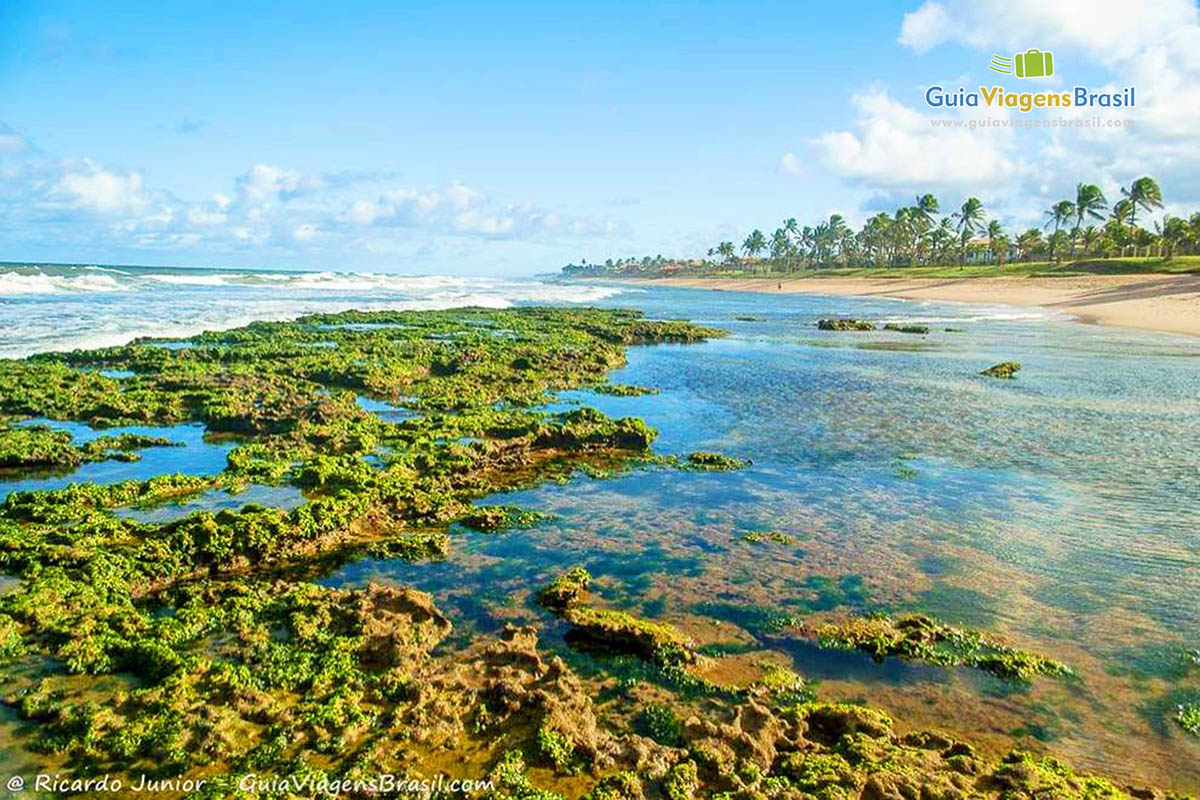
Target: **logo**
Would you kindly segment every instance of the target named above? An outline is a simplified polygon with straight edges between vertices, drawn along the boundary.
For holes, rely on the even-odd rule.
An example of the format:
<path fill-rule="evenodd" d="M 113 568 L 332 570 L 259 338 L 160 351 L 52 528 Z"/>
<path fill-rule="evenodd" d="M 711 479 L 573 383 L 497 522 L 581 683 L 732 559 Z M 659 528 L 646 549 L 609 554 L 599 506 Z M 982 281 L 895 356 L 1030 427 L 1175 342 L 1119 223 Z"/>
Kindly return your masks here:
<path fill-rule="evenodd" d="M 928 86 L 925 95 L 926 104 L 933 108 L 980 108 L 1012 109 L 1025 114 L 1041 109 L 1080 107 L 1087 108 L 1127 108 L 1135 106 L 1135 87 L 1131 86 L 1116 90 L 1094 91 L 1085 86 L 1075 86 L 1069 90 L 1050 92 L 1011 92 L 999 86 L 980 86 L 978 91 L 970 91 L 963 87 L 947 89 L 940 85 Z M 1033 48 L 1010 57 L 993 55 L 989 65 L 991 71 L 1020 78 L 1048 77 L 1055 74 L 1054 58 L 1051 52 Z"/>
<path fill-rule="evenodd" d="M 1052 53 L 1034 48 L 1022 53 L 1017 53 L 1011 58 L 994 54 L 989 65 L 989 69 L 995 72 L 1014 75 L 1018 78 L 1046 77 L 1054 75 L 1054 62 Z"/>

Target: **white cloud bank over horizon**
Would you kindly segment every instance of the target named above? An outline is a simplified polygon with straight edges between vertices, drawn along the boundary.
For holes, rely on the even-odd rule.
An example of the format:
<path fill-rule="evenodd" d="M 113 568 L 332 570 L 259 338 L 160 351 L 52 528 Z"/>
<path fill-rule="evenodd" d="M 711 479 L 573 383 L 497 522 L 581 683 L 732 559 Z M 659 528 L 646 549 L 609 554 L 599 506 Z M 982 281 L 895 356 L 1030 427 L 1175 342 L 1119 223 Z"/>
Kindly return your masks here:
<path fill-rule="evenodd" d="M 1131 109 L 1100 109 L 1099 116 L 1135 121 L 1133 129 L 1104 127 L 1028 130 L 933 127 L 930 119 L 1023 117 L 1007 109 L 929 109 L 919 92 L 907 90 L 903 101 L 881 84 L 852 93 L 850 104 L 857 114 L 853 129 L 827 131 L 805 143 L 818 162 L 850 184 L 864 188 L 864 204 L 884 190 L 901 195 L 927 191 L 981 196 L 997 216 L 1022 223 L 1033 222 L 1045 202 L 1069 196 L 1078 180 L 1099 183 L 1113 202 L 1119 195 L 1119 187 L 1146 173 L 1161 180 L 1171 212 L 1173 203 L 1200 200 L 1200 36 L 1200 10 L 1192 0 L 1153 0 L 1135 5 L 1115 0 L 1065 0 L 1051 4 L 1035 0 L 927 0 L 903 17 L 896 41 L 918 54 L 951 44 L 977 51 L 981 66 L 992 52 L 1012 52 L 1034 46 L 1054 51 L 1059 63 L 1083 64 L 1106 73 L 1105 89 L 1137 86 L 1137 105 Z M 1097 109 L 1070 108 L 1046 113 L 1070 119 L 1097 116 Z"/>
<path fill-rule="evenodd" d="M 404 186 L 390 173 L 340 173 L 308 174 L 274 164 L 258 163 L 230 180 L 228 191 L 200 199 L 183 199 L 165 187 L 153 186 L 141 170 L 116 168 L 87 159 L 49 158 L 8 125 L 0 122 L 0 245 L 23 241 L 56 243 L 59 252 L 145 252 L 152 261 L 177 253 L 193 259 L 196 252 L 208 254 L 208 260 L 248 263 L 260 255 L 270 257 L 309 256 L 318 265 L 362 254 L 429 262 L 435 248 L 460 260 L 472 257 L 478 245 L 519 242 L 550 250 L 578 241 L 600 241 L 621 229 L 618 223 L 575 216 L 530 202 L 506 203 L 460 181 L 438 186 Z M 400 265 L 425 269 L 421 263 Z"/>

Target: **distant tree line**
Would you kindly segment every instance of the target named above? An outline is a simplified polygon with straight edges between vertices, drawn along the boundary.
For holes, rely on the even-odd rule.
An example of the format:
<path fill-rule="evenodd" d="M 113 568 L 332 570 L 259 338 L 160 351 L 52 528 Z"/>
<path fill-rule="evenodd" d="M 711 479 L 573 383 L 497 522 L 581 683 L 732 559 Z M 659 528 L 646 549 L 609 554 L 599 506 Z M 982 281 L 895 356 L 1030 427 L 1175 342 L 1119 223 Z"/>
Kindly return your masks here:
<path fill-rule="evenodd" d="M 1138 218 L 1163 207 L 1162 190 L 1153 178 L 1141 177 L 1121 189 L 1121 196 L 1111 207 L 1099 185 L 1078 183 L 1074 199 L 1064 199 L 1046 208 L 1044 225 L 1013 234 L 996 219 L 990 219 L 980 199 L 971 196 L 949 214 L 942 214 L 938 198 L 931 193 L 916 197 L 913 205 L 875 214 L 857 232 L 837 213 L 813 226 L 801 226 L 794 217 L 787 219 L 769 236 L 759 229 L 753 230 L 740 245 L 724 240 L 711 247 L 704 258 L 682 260 L 653 257 L 607 259 L 603 264 L 583 262 L 563 267 L 564 274 L 642 274 L 675 271 L 714 272 L 735 269 L 771 274 L 832 267 L 894 267 L 980 263 L 1002 265 L 1009 261 L 1032 261 L 1137 255 L 1173 256 L 1200 252 L 1200 211 L 1186 219 L 1168 215 L 1149 229 L 1138 224 Z"/>

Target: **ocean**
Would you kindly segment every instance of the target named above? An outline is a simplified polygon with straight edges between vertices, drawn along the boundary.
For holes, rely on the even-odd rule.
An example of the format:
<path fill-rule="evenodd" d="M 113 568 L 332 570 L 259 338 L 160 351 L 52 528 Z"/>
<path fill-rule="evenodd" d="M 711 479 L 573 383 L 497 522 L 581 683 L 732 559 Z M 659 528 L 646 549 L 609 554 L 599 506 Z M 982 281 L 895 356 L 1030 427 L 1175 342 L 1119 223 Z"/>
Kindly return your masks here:
<path fill-rule="evenodd" d="M 571 391 L 546 400 L 549 411 L 589 404 L 613 416 L 640 416 L 660 433 L 655 449 L 668 455 L 708 449 L 753 461 L 743 470 L 718 474 L 643 469 L 605 479 L 586 476 L 487 499 L 547 512 L 547 523 L 499 537 L 460 531 L 447 561 L 421 564 L 370 559 L 344 565 L 317 580 L 329 586 L 356 586 L 383 579 L 430 591 L 463 636 L 496 631 L 520 612 L 519 598 L 567 566 L 583 563 L 597 579 L 596 591 L 609 603 L 650 617 L 726 625 L 789 657 L 825 698 L 870 701 L 915 727 L 940 728 L 999 752 L 1016 745 L 1045 750 L 1104 774 L 1190 789 L 1200 786 L 1200 742 L 1185 736 L 1170 718 L 1179 703 L 1200 701 L 1200 352 L 1198 339 L 1085 325 L 1043 310 L 884 299 L 773 295 L 518 279 L 89 267 L 0 267 L 0 353 L 9 356 L 122 343 L 139 336 L 173 337 L 317 311 L 568 303 L 640 308 L 653 317 L 682 318 L 731 331 L 730 337 L 696 345 L 636 347 L 612 380 L 659 389 L 659 394 L 625 397 Z M 1075 667 L 1079 681 L 1040 680 L 1021 688 L 974 671 L 890 661 L 879 665 L 859 653 L 822 650 L 767 623 L 772 619 L 870 611 L 917 611 L 995 633 Z M 834 315 L 928 325 L 930 334 L 822 332 L 815 320 Z M 1003 360 L 1023 364 L 1015 381 L 984 378 L 978 371 Z M 747 542 L 746 532 L 786 532 L 794 544 Z M 136 462 L 114 479 L 139 476 Z"/>

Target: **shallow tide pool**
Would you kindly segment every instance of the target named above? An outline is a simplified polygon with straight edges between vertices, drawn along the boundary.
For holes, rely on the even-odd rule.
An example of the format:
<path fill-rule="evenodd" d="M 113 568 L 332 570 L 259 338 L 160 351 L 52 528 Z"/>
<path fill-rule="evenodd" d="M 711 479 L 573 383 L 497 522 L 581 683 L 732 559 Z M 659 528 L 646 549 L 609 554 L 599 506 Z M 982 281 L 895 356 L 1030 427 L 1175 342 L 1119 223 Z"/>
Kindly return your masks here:
<path fill-rule="evenodd" d="M 1044 749 L 1097 772 L 1192 790 L 1200 786 L 1200 740 L 1188 738 L 1169 718 L 1177 702 L 1200 697 L 1200 664 L 1186 659 L 1200 636 L 1200 340 L 1083 325 L 1038 311 L 868 298 L 831 298 L 657 289 L 619 296 L 608 303 L 731 330 L 731 337 L 698 345 L 633 348 L 612 382 L 657 388 L 659 394 L 619 398 L 590 392 L 562 393 L 551 411 L 587 404 L 616 416 L 640 416 L 660 432 L 656 452 L 677 455 L 708 449 L 754 461 L 736 473 L 694 473 L 650 468 L 603 481 L 585 477 L 486 499 L 545 511 L 551 518 L 532 530 L 497 535 L 459 534 L 447 562 L 427 564 L 369 560 L 347 565 L 323 581 L 340 586 L 387 579 L 431 591 L 461 629 L 494 630 L 509 620 L 535 618 L 527 593 L 565 567 L 583 563 L 596 577 L 596 592 L 613 604 L 689 627 L 717 619 L 759 647 L 787 654 L 827 698 L 866 699 L 892 709 L 907 726 L 943 728 L 999 753 L 1016 745 Z M 1080 681 L 1041 680 L 1019 688 L 980 674 L 831 653 L 761 622 L 783 615 L 803 619 L 871 610 L 920 610 L 957 624 L 979 627 L 1072 665 Z M 930 334 L 818 332 L 817 318 L 840 315 L 927 324 Z M 985 379 L 978 371 L 1006 359 L 1024 365 L 1016 380 Z M 795 543 L 744 542 L 746 532 L 785 531 Z"/>

